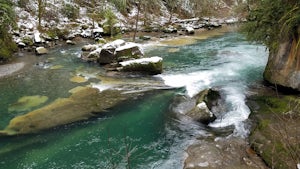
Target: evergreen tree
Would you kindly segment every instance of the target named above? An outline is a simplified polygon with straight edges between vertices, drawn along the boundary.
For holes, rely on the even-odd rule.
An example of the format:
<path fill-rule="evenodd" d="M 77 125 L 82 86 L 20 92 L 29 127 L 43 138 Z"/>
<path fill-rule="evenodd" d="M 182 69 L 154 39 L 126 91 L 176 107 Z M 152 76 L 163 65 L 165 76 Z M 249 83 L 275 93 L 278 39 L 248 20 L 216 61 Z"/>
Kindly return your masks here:
<path fill-rule="evenodd" d="M 10 59 L 13 53 L 16 49 L 16 44 L 12 41 L 12 37 L 10 33 L 9 32 L 15 25 L 15 15 L 13 9 L 12 10 L 13 5 L 11 1 L 9 0 L 0 0 L 0 62 L 6 61 Z"/>
<path fill-rule="evenodd" d="M 245 32 L 249 40 L 256 41 L 265 44 L 270 50 L 272 52 L 276 51 L 280 42 L 286 40 L 291 39 L 299 41 L 298 32 L 299 34 L 300 18 L 300 0 L 259 0 L 250 10 L 248 18 L 248 22 L 243 26 L 242 31 Z"/>

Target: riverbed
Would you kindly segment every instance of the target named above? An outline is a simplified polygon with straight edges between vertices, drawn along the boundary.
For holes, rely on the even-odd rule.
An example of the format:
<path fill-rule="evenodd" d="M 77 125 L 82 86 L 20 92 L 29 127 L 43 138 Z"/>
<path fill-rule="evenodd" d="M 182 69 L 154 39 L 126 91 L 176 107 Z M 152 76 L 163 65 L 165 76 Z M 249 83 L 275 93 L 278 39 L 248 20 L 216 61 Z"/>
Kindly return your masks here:
<path fill-rule="evenodd" d="M 0 168 L 129 168 L 151 168 L 166 169 L 171 168 L 178 169 L 183 167 L 186 156 L 185 150 L 200 137 L 205 138 L 216 134 L 217 129 L 229 128 L 225 133 L 219 132 L 219 137 L 225 138 L 231 135 L 245 139 L 249 133 L 249 127 L 246 123 L 250 111 L 244 100 L 250 86 L 262 82 L 262 73 L 267 61 L 267 53 L 264 46 L 248 43 L 243 36 L 235 32 L 225 32 L 204 38 L 193 38 L 192 43 L 183 44 L 171 43 L 156 43 L 152 45 L 145 45 L 145 54 L 151 56 L 160 55 L 164 60 L 164 72 L 160 75 L 143 77 L 139 76 L 113 77 L 107 78 L 105 70 L 97 65 L 83 62 L 78 58 L 82 45 L 61 47 L 51 51 L 48 55 L 37 57 L 34 65 L 15 75 L 0 80 L 0 126 L 3 130 L 12 118 L 29 112 L 45 106 L 59 98 L 65 98 L 71 95 L 69 91 L 79 86 L 95 86 L 102 90 L 124 90 L 133 92 L 148 91 L 141 96 L 128 100 L 117 106 L 106 111 L 101 115 L 88 120 L 78 122 L 33 134 L 0 138 Z M 220 112 L 221 116 L 207 126 L 194 121 L 184 115 L 173 113 L 171 107 L 173 99 L 176 95 L 184 95 L 190 97 L 207 88 L 217 88 L 225 98 L 227 112 Z"/>

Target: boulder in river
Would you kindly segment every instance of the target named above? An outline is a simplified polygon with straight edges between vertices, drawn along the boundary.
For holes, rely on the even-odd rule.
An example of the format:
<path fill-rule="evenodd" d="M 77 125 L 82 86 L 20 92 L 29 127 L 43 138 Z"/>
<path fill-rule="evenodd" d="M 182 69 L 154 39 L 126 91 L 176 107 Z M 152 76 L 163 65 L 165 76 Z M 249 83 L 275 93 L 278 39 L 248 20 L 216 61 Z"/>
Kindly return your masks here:
<path fill-rule="evenodd" d="M 99 46 L 95 44 L 91 45 L 93 44 L 87 44 L 89 45 L 85 45 L 82 47 L 82 51 L 92 51 L 96 50 Z"/>
<path fill-rule="evenodd" d="M 101 49 L 101 50 L 98 60 L 97 60 L 99 64 L 109 64 L 115 61 L 116 61 L 115 50 L 115 48 L 100 48 L 97 50 Z"/>
<path fill-rule="evenodd" d="M 112 42 L 104 44 L 105 45 L 86 45 L 82 47 L 82 51 L 92 51 L 88 54 L 85 53 L 87 52 L 82 52 L 82 54 L 81 58 L 84 60 L 88 60 L 89 61 L 91 57 L 94 62 L 95 58 L 99 64 L 110 64 L 114 62 L 118 62 L 127 60 L 131 59 L 135 59 L 139 58 L 143 56 L 143 52 L 139 44 L 130 42 L 126 42 L 121 39 L 119 39 Z"/>
<path fill-rule="evenodd" d="M 207 89 L 202 91 L 198 94 L 193 97 L 186 96 L 184 95 L 180 95 L 175 98 L 171 106 L 172 111 L 176 113 L 179 113 L 184 114 L 190 117 L 194 120 L 200 122 L 204 124 L 207 124 L 215 120 L 218 113 L 217 110 L 215 110 L 219 103 L 220 95 L 218 91 L 214 89 Z"/>
<path fill-rule="evenodd" d="M 158 74 L 162 73 L 162 58 L 157 56 L 153 56 L 155 57 L 137 59 L 121 62 L 120 63 L 121 67 L 122 66 L 121 70 L 124 71 L 135 72 L 139 72 L 152 75 Z"/>
<path fill-rule="evenodd" d="M 115 51 L 117 59 L 118 58 L 124 56 L 130 57 L 133 58 L 139 58 L 144 55 L 143 54 L 143 53 L 140 47 L 137 43 L 127 42 L 129 43 L 124 44 L 124 45 L 117 48 L 116 49 Z"/>
<path fill-rule="evenodd" d="M 37 47 L 35 50 L 36 54 L 39 55 L 47 54 L 48 52 L 48 50 L 44 47 Z"/>

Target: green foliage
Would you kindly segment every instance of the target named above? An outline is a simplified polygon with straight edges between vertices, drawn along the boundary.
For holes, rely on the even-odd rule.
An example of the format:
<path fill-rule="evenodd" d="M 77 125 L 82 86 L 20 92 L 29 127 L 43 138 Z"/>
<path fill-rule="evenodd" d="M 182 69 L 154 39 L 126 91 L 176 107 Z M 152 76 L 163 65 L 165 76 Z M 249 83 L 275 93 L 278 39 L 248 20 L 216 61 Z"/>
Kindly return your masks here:
<path fill-rule="evenodd" d="M 242 32 L 246 33 L 249 40 L 254 41 L 265 44 L 272 52 L 278 49 L 278 45 L 280 41 L 290 39 L 296 37 L 298 33 L 297 30 L 300 24 L 300 2 L 297 0 L 260 0 L 253 9 L 251 9 L 247 19 L 249 20 L 242 28 Z"/>
<path fill-rule="evenodd" d="M 69 30 L 67 29 L 63 29 L 53 28 L 46 31 L 47 35 L 53 39 L 57 37 L 61 39 L 65 39 L 65 36 L 69 34 Z"/>
<path fill-rule="evenodd" d="M 119 30 L 113 26 L 117 23 L 117 18 L 114 13 L 111 9 L 109 9 L 105 11 L 104 16 L 106 21 L 104 23 L 103 28 L 105 33 L 112 36 L 117 35 L 119 32 Z"/>
<path fill-rule="evenodd" d="M 63 15 L 64 15 L 68 18 L 74 20 L 78 18 L 79 16 L 79 8 L 74 5 L 68 3 L 66 4 L 65 4 L 61 11 Z"/>
<path fill-rule="evenodd" d="M 128 0 L 109 0 L 110 2 L 114 4 L 117 9 L 122 12 L 125 12 L 127 1 Z"/>
<path fill-rule="evenodd" d="M 0 0 L 0 48 L 0 62 L 6 61 L 10 59 L 12 54 L 16 49 L 16 45 L 12 40 L 11 34 L 8 31 L 12 29 L 15 25 L 15 16 L 14 12 L 12 8 L 13 5 L 11 1 L 7 0 Z"/>

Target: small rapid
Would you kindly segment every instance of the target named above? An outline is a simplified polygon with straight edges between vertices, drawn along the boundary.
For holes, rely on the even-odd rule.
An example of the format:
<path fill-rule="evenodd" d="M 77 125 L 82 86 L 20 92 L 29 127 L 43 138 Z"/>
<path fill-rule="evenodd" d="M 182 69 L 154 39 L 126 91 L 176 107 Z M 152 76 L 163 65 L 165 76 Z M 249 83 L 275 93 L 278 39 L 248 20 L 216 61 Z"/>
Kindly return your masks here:
<path fill-rule="evenodd" d="M 220 112 L 220 116 L 213 122 L 209 124 L 210 127 L 219 128 L 234 125 L 235 127 L 234 134 L 239 136 L 246 137 L 249 131 L 245 127 L 243 123 L 248 117 L 251 112 L 245 102 L 245 96 L 247 92 L 247 88 L 251 85 L 262 79 L 262 72 L 267 60 L 267 53 L 264 46 L 251 44 L 244 39 L 241 35 L 234 33 L 229 33 L 221 37 L 212 38 L 205 41 L 201 41 L 195 44 L 189 46 L 181 47 L 178 54 L 170 53 L 164 58 L 168 65 L 177 65 L 170 67 L 166 67 L 167 71 L 159 76 L 164 80 L 165 84 L 174 87 L 185 87 L 187 96 L 192 97 L 201 91 L 210 88 L 216 88 L 222 92 L 225 96 L 225 100 L 228 112 Z"/>

